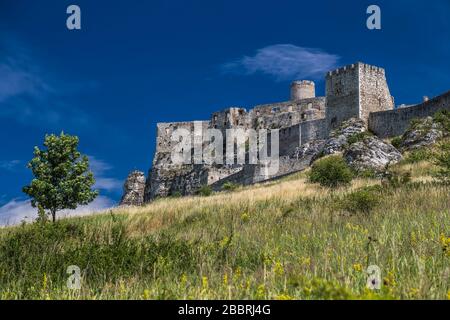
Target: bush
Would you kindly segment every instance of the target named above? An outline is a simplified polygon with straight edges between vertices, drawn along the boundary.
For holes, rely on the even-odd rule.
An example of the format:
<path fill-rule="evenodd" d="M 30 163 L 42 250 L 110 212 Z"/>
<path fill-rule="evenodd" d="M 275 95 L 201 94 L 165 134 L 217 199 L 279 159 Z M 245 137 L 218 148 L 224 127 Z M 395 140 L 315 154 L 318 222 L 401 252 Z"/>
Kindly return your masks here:
<path fill-rule="evenodd" d="M 384 176 L 382 180 L 382 184 L 387 187 L 396 188 L 397 188 L 408 185 L 411 181 L 411 172 L 409 171 L 402 173 L 401 173 L 389 169 L 384 172 Z"/>
<path fill-rule="evenodd" d="M 356 172 L 357 177 L 365 179 L 375 179 L 378 177 L 378 173 L 373 169 L 369 168 L 370 169 L 361 170 L 358 172 Z"/>
<path fill-rule="evenodd" d="M 394 137 L 391 141 L 391 144 L 397 149 L 399 149 L 403 141 L 402 138 L 402 136 L 396 136 L 398 137 Z"/>
<path fill-rule="evenodd" d="M 172 193 L 171 192 L 170 197 L 175 198 L 177 198 L 182 197 L 182 193 L 180 191 L 176 191 Z"/>
<path fill-rule="evenodd" d="M 222 190 L 227 191 L 232 191 L 236 190 L 239 186 L 240 185 L 232 182 L 227 182 L 223 184 L 222 189 Z"/>
<path fill-rule="evenodd" d="M 309 174 L 309 181 L 313 183 L 319 183 L 320 185 L 332 188 L 349 184 L 353 178 L 353 173 L 344 160 L 341 156 L 335 156 L 337 155 L 324 158 L 317 161 L 312 165 L 311 171 Z"/>
<path fill-rule="evenodd" d="M 201 187 L 197 190 L 196 194 L 202 196 L 210 196 L 212 193 L 213 192 L 211 187 L 207 185 L 205 185 Z"/>
<path fill-rule="evenodd" d="M 380 201 L 381 187 L 379 186 L 373 186 L 369 187 L 365 187 L 357 190 L 346 195 L 341 199 L 339 204 L 340 208 L 352 214 L 361 213 L 367 214 L 371 212 L 375 207 L 379 205 Z"/>
<path fill-rule="evenodd" d="M 435 163 L 439 168 L 436 173 L 435 175 L 437 179 L 446 184 L 450 184 L 450 141 L 446 141 L 448 142 L 444 142 L 439 145 L 439 150 L 435 157 Z"/>
<path fill-rule="evenodd" d="M 347 141 L 349 145 L 359 142 L 363 141 L 366 137 L 372 136 L 372 134 L 370 132 L 366 131 L 364 132 L 356 133 L 351 136 L 347 139 Z"/>
<path fill-rule="evenodd" d="M 435 113 L 433 117 L 436 122 L 441 123 L 444 128 L 447 132 L 450 132 L 450 112 L 446 110 L 442 110 L 436 113 Z"/>
<path fill-rule="evenodd" d="M 432 152 L 429 150 L 425 148 L 421 148 L 412 151 L 406 155 L 405 160 L 406 163 L 417 163 L 423 161 L 431 160 L 432 158 Z"/>

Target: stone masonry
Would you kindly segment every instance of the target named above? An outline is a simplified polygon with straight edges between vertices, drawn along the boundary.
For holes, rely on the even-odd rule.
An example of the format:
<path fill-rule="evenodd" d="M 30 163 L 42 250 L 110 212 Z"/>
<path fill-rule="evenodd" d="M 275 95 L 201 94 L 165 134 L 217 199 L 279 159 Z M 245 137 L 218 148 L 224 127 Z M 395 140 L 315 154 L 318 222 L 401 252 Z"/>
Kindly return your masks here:
<path fill-rule="evenodd" d="M 137 172 L 131 173 L 126 182 L 122 204 L 140 205 L 159 197 L 194 194 L 201 186 L 208 185 L 218 191 L 226 181 L 240 184 L 250 184 L 277 178 L 306 168 L 313 160 L 313 150 L 322 144 L 332 130 L 348 119 L 357 118 L 362 120 L 366 128 L 382 138 L 398 135 L 404 132 L 412 118 L 429 116 L 441 109 L 450 109 L 450 92 L 426 101 L 421 104 L 398 108 L 394 108 L 394 99 L 390 93 L 384 68 L 374 66 L 358 62 L 326 73 L 326 88 L 324 97 L 316 97 L 314 82 L 307 80 L 294 81 L 291 85 L 290 101 L 255 106 L 249 111 L 241 107 L 232 107 L 213 113 L 208 121 L 157 123 L 156 150 L 151 168 L 144 187 L 144 175 Z M 190 151 L 195 160 L 194 147 L 196 143 L 205 146 L 203 139 L 211 129 L 217 129 L 225 137 L 228 129 L 279 130 L 279 171 L 274 174 L 267 174 L 265 167 L 260 164 L 244 164 L 192 163 L 178 164 L 173 162 L 171 156 L 176 147 L 180 151 Z M 191 141 L 181 141 L 174 139 L 173 134 L 178 128 L 199 134 L 201 136 L 192 135 Z M 227 144 L 224 140 L 221 150 L 225 158 Z"/>

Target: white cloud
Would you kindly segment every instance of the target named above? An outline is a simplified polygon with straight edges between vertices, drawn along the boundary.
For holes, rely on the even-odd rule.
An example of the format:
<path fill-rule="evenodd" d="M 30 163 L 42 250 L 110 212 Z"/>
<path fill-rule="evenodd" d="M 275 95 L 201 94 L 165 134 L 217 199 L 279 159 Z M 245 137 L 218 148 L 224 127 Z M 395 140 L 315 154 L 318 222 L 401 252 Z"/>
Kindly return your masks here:
<path fill-rule="evenodd" d="M 94 186 L 94 188 L 102 190 L 110 191 L 120 191 L 122 188 L 122 183 L 120 180 L 113 178 L 96 177 L 96 182 Z"/>
<path fill-rule="evenodd" d="M 337 67 L 339 56 L 327 53 L 319 49 L 301 47 L 290 44 L 276 44 L 259 49 L 254 56 L 245 56 L 236 61 L 228 63 L 222 66 L 224 72 L 229 72 L 247 74 L 263 73 L 275 77 L 276 81 L 302 79 L 322 79 L 327 71 L 332 70 Z"/>
<path fill-rule="evenodd" d="M 32 208 L 30 200 L 14 199 L 0 207 L 0 226 L 5 226 L 18 224 L 23 221 L 30 222 L 34 221 L 37 217 L 37 208 Z M 57 217 L 62 218 L 60 217 L 80 216 L 99 213 L 115 206 L 115 202 L 109 198 L 104 196 L 99 196 L 91 203 L 73 210 L 63 210 L 57 213 Z"/>
<path fill-rule="evenodd" d="M 0 160 L 0 169 L 5 169 L 3 170 L 11 171 L 15 169 L 16 167 L 22 163 L 22 161 L 18 160 Z"/>
<path fill-rule="evenodd" d="M 120 192 L 122 189 L 122 181 L 114 178 L 106 177 L 105 175 L 108 171 L 112 169 L 112 166 L 106 162 L 97 158 L 93 156 L 88 156 L 89 160 L 90 168 L 94 175 L 96 182 L 94 188 L 111 192 Z"/>

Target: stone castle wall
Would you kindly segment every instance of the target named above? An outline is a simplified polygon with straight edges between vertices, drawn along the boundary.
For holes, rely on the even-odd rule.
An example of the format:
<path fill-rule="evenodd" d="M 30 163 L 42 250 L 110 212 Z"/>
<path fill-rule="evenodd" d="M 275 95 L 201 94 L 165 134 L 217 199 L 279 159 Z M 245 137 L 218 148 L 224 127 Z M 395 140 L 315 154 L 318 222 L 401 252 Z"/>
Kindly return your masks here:
<path fill-rule="evenodd" d="M 326 109 L 327 127 L 331 130 L 336 128 L 344 121 L 350 118 L 359 116 L 359 71 L 357 63 L 352 65 L 344 67 L 331 72 L 328 72 L 326 76 Z"/>
<path fill-rule="evenodd" d="M 158 197 L 164 197 L 176 194 L 186 195 L 191 194 L 204 185 L 208 185 L 219 191 L 224 183 L 231 182 L 244 185 L 278 178 L 291 173 L 305 169 L 313 160 L 311 150 L 324 143 L 330 131 L 338 127 L 342 122 L 351 118 L 361 118 L 366 126 L 378 136 L 382 138 L 403 134 L 412 119 L 429 116 L 442 109 L 450 110 L 450 91 L 440 96 L 415 106 L 394 109 L 394 100 L 390 93 L 384 69 L 358 62 L 326 73 L 326 97 L 315 97 L 315 87 L 312 81 L 295 81 L 291 87 L 291 100 L 283 102 L 259 105 L 248 111 L 240 107 L 228 108 L 212 114 L 209 121 L 157 123 L 157 144 L 152 166 L 145 184 L 144 202 L 148 202 Z M 172 133 L 179 128 L 193 133 L 195 128 L 201 128 L 201 135 L 193 135 L 186 147 L 195 160 L 193 145 L 205 145 L 210 143 L 202 140 L 208 129 L 217 129 L 221 131 L 224 139 L 222 149 L 225 161 L 226 153 L 226 130 L 234 128 L 279 130 L 279 171 L 269 176 L 267 170 L 262 164 L 195 164 L 191 161 L 186 164 L 174 164 L 171 157 L 173 149 L 180 141 L 172 141 Z M 132 189 L 138 185 L 141 194 L 142 184 L 135 184 L 134 174 L 128 178 L 126 186 L 127 204 L 142 197 L 134 194 Z"/>
<path fill-rule="evenodd" d="M 450 90 L 444 94 L 415 106 L 405 107 L 387 111 L 371 113 L 369 117 L 369 128 L 373 133 L 382 138 L 397 136 L 403 134 L 412 120 L 416 118 L 421 118 L 433 115 L 435 113 L 440 110 L 446 110 L 450 111 Z"/>
<path fill-rule="evenodd" d="M 359 118 L 363 119 L 367 124 L 370 113 L 394 109 L 394 102 L 389 90 L 385 75 L 385 69 L 365 64 L 359 64 L 359 89 L 360 111 Z"/>

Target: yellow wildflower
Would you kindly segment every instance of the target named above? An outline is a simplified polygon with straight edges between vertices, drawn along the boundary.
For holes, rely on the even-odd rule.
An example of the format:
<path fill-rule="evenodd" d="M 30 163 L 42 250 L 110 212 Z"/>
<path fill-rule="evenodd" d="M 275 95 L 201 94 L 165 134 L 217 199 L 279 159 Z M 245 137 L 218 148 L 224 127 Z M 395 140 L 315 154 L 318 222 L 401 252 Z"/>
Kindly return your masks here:
<path fill-rule="evenodd" d="M 357 272 L 361 272 L 363 268 L 363 266 L 361 264 L 357 263 L 358 264 L 353 264 L 353 269 Z"/>
<path fill-rule="evenodd" d="M 146 288 L 143 292 L 142 298 L 145 300 L 149 300 L 150 298 L 150 291 L 147 289 Z"/>
<path fill-rule="evenodd" d="M 282 264 L 278 261 L 274 264 L 273 270 L 276 275 L 283 275 L 284 273 L 284 269 Z"/>
<path fill-rule="evenodd" d="M 226 272 L 223 276 L 223 285 L 226 286 L 228 285 L 228 276 Z"/>

